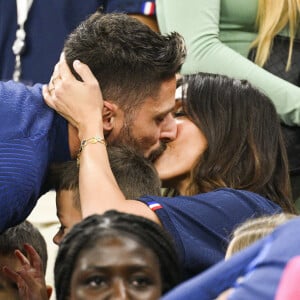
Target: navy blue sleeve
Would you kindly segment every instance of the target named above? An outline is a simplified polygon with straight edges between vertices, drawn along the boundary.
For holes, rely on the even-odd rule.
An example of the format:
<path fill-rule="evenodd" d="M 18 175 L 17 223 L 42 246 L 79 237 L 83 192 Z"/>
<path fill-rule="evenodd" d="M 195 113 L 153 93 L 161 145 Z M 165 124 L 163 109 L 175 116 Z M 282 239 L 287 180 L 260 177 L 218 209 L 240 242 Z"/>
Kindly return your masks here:
<path fill-rule="evenodd" d="M 180 258 L 184 267 L 185 275 L 188 278 L 201 272 L 223 259 L 226 251 L 230 235 L 234 228 L 249 218 L 254 217 L 281 212 L 280 207 L 274 203 L 254 193 L 244 191 L 229 189 L 219 189 L 214 191 L 189 197 L 175 197 L 171 198 L 150 196 L 143 197 L 139 199 L 153 209 L 157 215 L 165 229 L 170 233 L 176 244 Z M 159 208 L 155 203 L 160 204 Z"/>
<path fill-rule="evenodd" d="M 40 155 L 39 150 L 46 150 L 40 147 L 29 139 L 22 139 L 10 139 L 6 141 L 0 141 L 0 233 L 9 227 L 14 226 L 26 219 L 36 204 L 47 165 Z"/>
<path fill-rule="evenodd" d="M 210 300 L 216 298 L 220 293 L 229 288 L 234 287 L 233 292 L 228 298 L 228 300 L 242 300 L 264 299 L 268 300 L 275 299 L 276 293 L 281 276 L 286 265 L 292 258 L 300 254 L 300 237 L 299 233 L 300 223 L 300 218 L 298 217 L 275 229 L 272 234 L 258 241 L 249 247 L 236 254 L 226 261 L 222 261 L 203 273 L 189 280 L 175 288 L 162 298 L 164 300 L 179 300 L 183 299 L 196 300 Z"/>
<path fill-rule="evenodd" d="M 237 279 L 243 274 L 244 274 L 248 264 L 253 260 L 262 248 L 265 242 L 261 240 L 245 250 L 235 255 L 229 260 L 220 262 L 206 271 L 183 283 L 176 287 L 162 298 L 164 300 L 179 300 L 183 299 L 196 300 L 211 300 L 216 298 L 223 291 L 233 286 Z M 239 299 L 245 299 L 244 297 Z"/>
<path fill-rule="evenodd" d="M 0 232 L 25 220 L 34 207 L 38 198 L 41 195 L 48 166 L 53 160 L 66 160 L 70 159 L 68 143 L 67 122 L 56 114 L 54 111 L 45 104 L 41 92 L 41 85 L 36 85 L 32 87 L 28 87 L 20 83 L 10 82 L 0 82 L 0 118 L 1 122 L 0 131 Z"/>
<path fill-rule="evenodd" d="M 300 218 L 298 217 L 281 226 L 272 233 L 268 242 L 264 246 L 255 259 L 248 267 L 241 282 L 235 285 L 235 288 L 232 294 L 227 300 L 237 300 L 241 299 L 245 300 L 262 299 L 275 299 L 275 296 L 281 276 L 286 265 L 293 257 L 300 255 L 300 233 L 299 235 L 300 227 Z"/>

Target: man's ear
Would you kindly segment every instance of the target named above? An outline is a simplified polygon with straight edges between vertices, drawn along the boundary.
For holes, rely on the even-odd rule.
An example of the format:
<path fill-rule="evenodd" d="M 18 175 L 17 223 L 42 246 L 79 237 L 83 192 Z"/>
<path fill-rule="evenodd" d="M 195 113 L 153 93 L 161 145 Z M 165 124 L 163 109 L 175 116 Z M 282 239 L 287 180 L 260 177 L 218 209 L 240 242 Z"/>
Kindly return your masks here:
<path fill-rule="evenodd" d="M 116 111 L 118 107 L 116 104 L 106 101 L 104 101 L 104 104 L 102 113 L 103 123 L 103 127 L 104 131 L 110 131 L 112 130 L 114 126 L 114 122 L 116 113 Z"/>

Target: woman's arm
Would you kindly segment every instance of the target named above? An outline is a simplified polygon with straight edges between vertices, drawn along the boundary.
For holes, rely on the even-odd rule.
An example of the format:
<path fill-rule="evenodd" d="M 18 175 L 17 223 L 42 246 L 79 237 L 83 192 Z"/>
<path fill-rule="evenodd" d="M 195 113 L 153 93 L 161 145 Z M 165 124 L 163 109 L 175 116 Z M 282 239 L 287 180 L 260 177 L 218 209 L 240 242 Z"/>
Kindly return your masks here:
<path fill-rule="evenodd" d="M 50 92 L 46 86 L 43 89 L 43 93 L 46 103 L 69 121 L 74 126 L 78 129 L 78 136 L 80 141 L 95 137 L 103 137 L 102 111 L 103 105 L 103 101 L 101 91 L 98 83 L 88 67 L 78 61 L 74 61 L 74 68 L 83 80 L 83 82 L 77 81 L 70 71 L 65 61 L 61 60 L 56 70 L 55 83 L 55 88 Z M 159 223 L 157 216 L 144 204 L 135 200 L 126 200 L 118 186 L 110 167 L 106 147 L 104 143 L 88 143 L 83 149 L 80 155 L 79 186 L 82 212 L 83 218 L 95 213 L 101 214 L 108 210 L 112 209 L 143 216 Z"/>
<path fill-rule="evenodd" d="M 300 89 L 296 86 L 271 74 L 227 46 L 220 41 L 219 36 L 220 0 L 194 0 L 178 1 L 174 6 L 174 0 L 157 0 L 157 14 L 159 26 L 162 32 L 178 31 L 184 38 L 187 46 L 188 53 L 186 62 L 183 67 L 182 72 L 186 74 L 201 72 L 216 73 L 247 80 L 264 92 L 271 98 L 282 121 L 289 125 L 300 125 Z"/>

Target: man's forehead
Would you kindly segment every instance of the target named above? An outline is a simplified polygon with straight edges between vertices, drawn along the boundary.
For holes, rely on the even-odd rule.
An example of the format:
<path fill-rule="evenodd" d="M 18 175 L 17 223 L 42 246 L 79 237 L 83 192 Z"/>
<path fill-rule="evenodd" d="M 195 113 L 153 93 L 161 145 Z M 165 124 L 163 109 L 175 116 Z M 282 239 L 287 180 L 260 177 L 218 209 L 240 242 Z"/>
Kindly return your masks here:
<path fill-rule="evenodd" d="M 146 106 L 151 106 L 154 110 L 161 111 L 165 111 L 172 110 L 173 107 L 174 109 L 175 103 L 175 94 L 176 90 L 174 85 L 174 89 L 173 89 L 166 94 L 163 94 L 156 98 L 152 98 L 150 97 L 143 103 L 146 104 L 148 105 Z"/>
<path fill-rule="evenodd" d="M 141 111 L 146 112 L 153 114 L 168 114 L 168 113 L 173 111 L 175 106 L 175 96 L 174 98 L 166 100 L 158 101 L 160 100 L 151 99 L 147 99 L 140 108 Z"/>
<path fill-rule="evenodd" d="M 142 101 L 141 105 L 138 106 L 136 111 L 140 111 L 144 112 L 146 111 L 150 113 L 159 114 L 166 114 L 174 110 L 175 105 L 175 101 L 176 81 L 174 76 L 174 79 L 162 83 L 160 90 L 155 96 L 149 96 Z"/>

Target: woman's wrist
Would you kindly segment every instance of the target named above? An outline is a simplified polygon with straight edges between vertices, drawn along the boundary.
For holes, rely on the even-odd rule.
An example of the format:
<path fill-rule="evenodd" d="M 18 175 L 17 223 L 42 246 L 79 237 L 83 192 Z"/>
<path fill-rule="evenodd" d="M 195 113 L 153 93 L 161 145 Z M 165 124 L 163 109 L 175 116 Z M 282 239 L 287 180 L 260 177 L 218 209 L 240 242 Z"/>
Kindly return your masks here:
<path fill-rule="evenodd" d="M 81 154 L 85 147 L 86 147 L 90 144 L 94 144 L 99 143 L 104 145 L 105 146 L 106 146 L 106 142 L 104 138 L 104 137 L 97 136 L 93 136 L 82 140 L 80 146 L 77 156 L 77 166 L 81 165 L 80 164 L 80 160 Z"/>
<path fill-rule="evenodd" d="M 89 138 L 97 136 L 98 137 L 102 137 L 104 136 L 103 131 L 103 127 L 100 121 L 99 123 L 95 124 L 90 123 L 83 126 L 80 126 L 78 129 L 78 137 L 80 141 L 84 140 L 85 139 L 89 139 Z"/>

